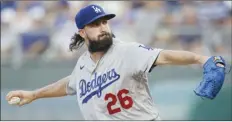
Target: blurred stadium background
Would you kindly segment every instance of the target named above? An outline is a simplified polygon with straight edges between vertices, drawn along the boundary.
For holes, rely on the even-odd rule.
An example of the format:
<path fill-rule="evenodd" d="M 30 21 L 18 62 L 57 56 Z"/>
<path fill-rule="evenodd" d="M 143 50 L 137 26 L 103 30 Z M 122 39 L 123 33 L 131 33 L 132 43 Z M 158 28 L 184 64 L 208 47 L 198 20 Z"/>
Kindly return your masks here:
<path fill-rule="evenodd" d="M 187 1 L 183 0 L 161 1 L 66 1 L 63 0 L 59 1 L 1 1 L 1 120 L 83 120 L 78 106 L 75 100 L 75 96 L 70 96 L 62 98 L 41 99 L 23 107 L 16 107 L 8 105 L 5 96 L 9 91 L 18 89 L 31 90 L 42 87 L 55 81 L 71 73 L 80 54 L 85 51 L 85 47 L 76 52 L 72 53 L 68 49 L 71 37 L 77 30 L 74 21 L 74 17 L 77 11 L 85 5 L 95 3 L 103 6 L 105 10 L 117 14 L 116 18 L 110 21 L 111 27 L 117 38 L 121 38 L 124 41 L 134 41 L 155 47 L 169 49 L 186 50 L 206 55 L 221 55 L 225 57 L 227 62 L 231 64 L 231 26 L 232 18 L 231 1 Z M 151 74 L 149 74 L 150 80 L 149 82 L 152 95 L 163 120 L 232 120 L 232 88 L 231 73 L 226 76 L 225 85 L 215 100 L 203 100 L 195 95 L 193 91 L 202 79 L 202 68 L 196 65 L 188 66 L 166 66 L 155 68 Z"/>

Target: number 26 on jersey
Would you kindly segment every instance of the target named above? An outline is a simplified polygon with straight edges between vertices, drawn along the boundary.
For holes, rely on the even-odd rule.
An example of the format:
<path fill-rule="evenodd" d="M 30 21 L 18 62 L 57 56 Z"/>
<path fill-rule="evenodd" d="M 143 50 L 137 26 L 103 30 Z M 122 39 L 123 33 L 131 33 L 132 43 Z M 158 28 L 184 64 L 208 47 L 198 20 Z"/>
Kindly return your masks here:
<path fill-rule="evenodd" d="M 116 113 L 121 112 L 121 108 L 128 109 L 132 107 L 133 105 L 133 101 L 131 97 L 126 95 L 130 92 L 126 89 L 123 89 L 121 90 L 116 94 L 109 93 L 105 95 L 105 101 L 108 101 L 107 108 L 108 111 L 111 115 Z M 122 107 L 114 108 L 116 107 L 112 107 L 118 102 L 119 102 L 121 106 Z M 109 100 L 110 99 L 112 100 Z"/>

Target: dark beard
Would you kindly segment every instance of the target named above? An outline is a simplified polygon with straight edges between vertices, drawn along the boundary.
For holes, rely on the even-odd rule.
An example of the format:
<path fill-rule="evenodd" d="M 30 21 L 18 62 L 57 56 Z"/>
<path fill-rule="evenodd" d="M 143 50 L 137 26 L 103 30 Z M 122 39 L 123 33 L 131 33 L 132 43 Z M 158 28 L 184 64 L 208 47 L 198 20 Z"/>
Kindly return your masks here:
<path fill-rule="evenodd" d="M 109 48 L 110 48 L 113 43 L 113 38 L 112 34 L 108 33 L 104 33 L 106 34 L 100 35 L 98 38 L 98 40 L 90 40 L 89 38 L 89 44 L 88 49 L 90 53 L 99 52 L 107 52 Z M 100 40 L 100 36 L 101 37 L 104 35 L 106 36 L 104 38 Z"/>

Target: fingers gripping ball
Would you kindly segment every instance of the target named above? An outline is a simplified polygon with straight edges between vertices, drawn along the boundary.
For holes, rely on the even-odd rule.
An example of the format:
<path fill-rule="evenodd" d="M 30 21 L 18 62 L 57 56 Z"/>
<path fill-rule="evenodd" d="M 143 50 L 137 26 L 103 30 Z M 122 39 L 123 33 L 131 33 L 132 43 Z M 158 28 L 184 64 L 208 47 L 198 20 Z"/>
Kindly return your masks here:
<path fill-rule="evenodd" d="M 21 100 L 20 99 L 19 97 L 13 97 L 10 99 L 11 100 L 7 102 L 11 105 L 15 105 L 19 104 Z"/>
<path fill-rule="evenodd" d="M 225 66 L 226 68 L 225 60 L 220 56 L 211 56 L 206 62 L 203 67 L 204 72 L 203 73 L 203 79 L 198 86 L 194 91 L 196 95 L 210 99 L 214 99 L 217 95 L 221 89 L 224 82 L 225 76 Z"/>

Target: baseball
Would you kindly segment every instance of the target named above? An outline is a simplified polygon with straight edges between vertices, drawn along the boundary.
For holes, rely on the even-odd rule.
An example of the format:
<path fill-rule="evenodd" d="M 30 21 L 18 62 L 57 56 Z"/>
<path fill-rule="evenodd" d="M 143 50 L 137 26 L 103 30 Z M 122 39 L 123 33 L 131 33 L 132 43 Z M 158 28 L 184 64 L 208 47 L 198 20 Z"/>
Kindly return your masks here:
<path fill-rule="evenodd" d="M 18 97 L 12 97 L 10 101 L 8 101 L 9 104 L 14 105 L 18 104 L 20 102 L 20 98 Z"/>

